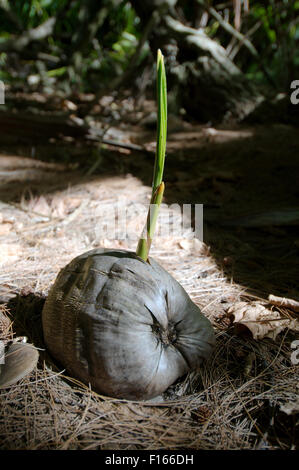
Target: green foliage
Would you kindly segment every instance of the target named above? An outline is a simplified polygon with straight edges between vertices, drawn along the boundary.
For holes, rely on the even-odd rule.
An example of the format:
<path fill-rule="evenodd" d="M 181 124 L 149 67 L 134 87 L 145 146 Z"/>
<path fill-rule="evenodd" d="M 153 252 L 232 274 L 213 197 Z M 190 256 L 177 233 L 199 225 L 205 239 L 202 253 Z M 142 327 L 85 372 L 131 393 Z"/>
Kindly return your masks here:
<path fill-rule="evenodd" d="M 59 59 L 58 66 L 50 61 L 45 65 L 48 69 L 47 76 L 51 78 L 53 86 L 61 86 L 65 89 L 64 80 L 69 81 L 71 86 L 79 87 L 88 91 L 94 91 L 100 86 L 105 87 L 118 75 L 123 73 L 128 66 L 137 46 L 139 35 L 138 27 L 139 19 L 131 5 L 126 1 L 110 1 L 94 2 L 90 0 L 86 2 L 62 0 L 14 0 L 13 14 L 23 28 L 17 34 L 37 27 L 50 18 L 56 16 L 57 20 L 53 34 L 40 42 L 34 41 L 25 55 L 30 57 L 31 53 L 33 60 L 27 61 L 28 74 L 34 74 L 39 73 L 38 65 L 35 60 L 35 51 L 41 51 Z M 0 43 L 13 37 L 16 32 L 16 23 L 9 14 L 3 15 L 0 9 Z M 99 22 L 100 26 L 95 25 L 95 30 L 89 41 L 85 39 L 89 33 L 88 29 L 93 26 L 91 22 L 95 20 L 97 14 L 102 15 L 103 20 Z M 95 10 L 95 14 L 87 24 L 83 24 L 86 4 Z M 9 79 L 8 70 L 4 78 Z M 0 64 L 0 68 L 4 67 L 4 63 Z M 5 72 L 0 70 L 3 76 Z"/>
<path fill-rule="evenodd" d="M 60 68 L 49 70 L 47 73 L 48 77 L 58 77 L 62 76 L 67 72 L 67 68 L 65 67 L 60 67 Z"/>
<path fill-rule="evenodd" d="M 117 62 L 125 66 L 128 65 L 128 61 L 135 51 L 137 43 L 136 37 L 132 34 L 127 32 L 128 31 L 123 31 L 120 37 L 117 42 L 112 45 L 111 57 Z"/>
<path fill-rule="evenodd" d="M 298 16 L 299 2 L 294 2 L 286 0 L 282 1 L 277 1 L 271 0 L 268 2 L 252 2 L 251 10 L 249 18 L 250 23 L 260 22 L 261 26 L 255 36 L 255 43 L 264 64 L 268 69 L 278 87 L 288 87 L 291 79 L 292 70 L 299 58 L 298 48 L 295 43 L 299 36 L 298 25 L 295 18 Z M 258 79 L 258 65 L 252 61 L 247 71 L 251 74 L 255 73 Z"/>

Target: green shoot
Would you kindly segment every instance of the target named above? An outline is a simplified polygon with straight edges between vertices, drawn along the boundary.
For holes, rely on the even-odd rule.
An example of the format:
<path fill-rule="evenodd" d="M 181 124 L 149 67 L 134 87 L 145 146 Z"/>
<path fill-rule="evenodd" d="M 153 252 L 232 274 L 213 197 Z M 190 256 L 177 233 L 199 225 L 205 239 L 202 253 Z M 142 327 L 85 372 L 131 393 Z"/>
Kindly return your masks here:
<path fill-rule="evenodd" d="M 166 76 L 163 56 L 160 50 L 158 50 L 157 59 L 157 101 L 158 105 L 157 126 L 157 141 L 152 188 L 152 194 L 146 224 L 138 244 L 136 252 L 138 256 L 147 261 L 156 225 L 159 209 L 162 201 L 164 190 L 163 176 L 166 147 L 167 123 L 167 97 Z"/>
<path fill-rule="evenodd" d="M 152 189 L 152 194 L 154 194 L 157 189 L 157 187 L 161 184 L 163 176 L 166 146 L 167 122 L 167 99 L 166 78 L 163 55 L 160 50 L 158 50 L 157 61 L 157 101 L 158 105 L 157 128 L 157 137 L 156 156 L 155 161 L 153 182 Z"/>

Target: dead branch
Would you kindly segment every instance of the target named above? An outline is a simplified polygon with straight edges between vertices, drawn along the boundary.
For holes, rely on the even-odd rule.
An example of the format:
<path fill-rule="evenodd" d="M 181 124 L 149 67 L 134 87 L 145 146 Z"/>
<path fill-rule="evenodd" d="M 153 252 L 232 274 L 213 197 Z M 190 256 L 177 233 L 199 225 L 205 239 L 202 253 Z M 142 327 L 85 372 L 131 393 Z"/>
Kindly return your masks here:
<path fill-rule="evenodd" d="M 233 75 L 240 75 L 241 73 L 237 66 L 227 57 L 225 49 L 219 44 L 215 41 L 209 38 L 203 31 L 188 27 L 168 15 L 165 18 L 165 22 L 174 35 L 181 37 L 185 37 L 186 42 L 195 47 L 203 52 L 208 54 L 225 70 L 229 73 Z"/>
<path fill-rule="evenodd" d="M 270 294 L 268 297 L 268 301 L 273 305 L 281 307 L 289 308 L 296 312 L 299 312 L 299 302 L 293 299 L 280 297 L 273 295 Z"/>
<path fill-rule="evenodd" d="M 272 86 L 277 87 L 273 80 L 267 69 L 266 69 L 264 65 L 261 61 L 259 54 L 255 47 L 248 38 L 241 33 L 229 23 L 223 19 L 221 15 L 212 7 L 207 5 L 205 0 L 197 0 L 197 2 L 205 8 L 210 14 L 213 17 L 219 22 L 220 26 L 224 29 L 230 34 L 242 43 L 256 59 L 259 63 L 263 71 L 265 76 L 269 82 Z"/>
<path fill-rule="evenodd" d="M 232 26 L 231 24 L 224 20 L 220 14 L 212 7 L 207 5 L 205 1 L 206 0 L 197 0 L 197 2 L 201 5 L 208 11 L 210 15 L 216 19 L 219 23 L 221 27 L 234 37 L 243 43 L 245 47 L 249 50 L 252 55 L 258 59 L 259 55 L 256 49 L 249 39 Z"/>

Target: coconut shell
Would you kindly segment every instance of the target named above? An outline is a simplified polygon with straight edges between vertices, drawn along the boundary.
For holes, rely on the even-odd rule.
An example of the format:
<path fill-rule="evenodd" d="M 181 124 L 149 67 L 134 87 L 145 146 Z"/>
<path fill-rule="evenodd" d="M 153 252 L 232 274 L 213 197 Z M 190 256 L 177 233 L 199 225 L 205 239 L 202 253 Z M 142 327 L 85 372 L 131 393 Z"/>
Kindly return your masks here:
<path fill-rule="evenodd" d="M 152 258 L 145 262 L 134 253 L 122 250 L 95 249 L 87 252 L 77 257 L 61 270 L 47 298 L 42 315 L 44 338 L 49 351 L 69 373 L 102 394 L 119 398 L 138 400 L 150 399 L 162 393 L 181 376 L 191 370 L 198 368 L 203 359 L 209 358 L 215 341 L 213 329 L 209 321 L 192 301 L 181 285 Z"/>
<path fill-rule="evenodd" d="M 14 343 L 9 346 L 7 351 L 5 355 L 5 363 L 1 365 L 0 374 L 0 389 L 8 387 L 14 384 L 29 374 L 36 366 L 38 361 L 39 355 L 38 351 L 33 345 L 25 343 Z"/>

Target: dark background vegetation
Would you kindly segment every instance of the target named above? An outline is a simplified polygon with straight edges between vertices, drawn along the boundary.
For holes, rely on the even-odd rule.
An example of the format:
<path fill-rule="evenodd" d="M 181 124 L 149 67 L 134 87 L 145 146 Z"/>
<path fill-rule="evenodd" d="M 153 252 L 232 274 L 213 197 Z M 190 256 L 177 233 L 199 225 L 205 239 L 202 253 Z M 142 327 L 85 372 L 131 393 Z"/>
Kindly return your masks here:
<path fill-rule="evenodd" d="M 290 84 L 296 77 L 296 68 L 299 64 L 298 39 L 298 16 L 299 4 L 288 0 L 261 2 L 245 0 L 217 1 L 193 0 L 188 1 L 162 0 L 149 1 L 89 0 L 83 2 L 72 0 L 10 1 L 2 0 L 0 4 L 0 78 L 13 90 L 40 91 L 68 96 L 81 92 L 104 94 L 135 86 L 140 90 L 152 89 L 153 73 L 145 73 L 153 63 L 156 49 L 160 47 L 166 55 L 170 89 L 178 87 L 177 96 L 183 87 L 187 96 L 189 87 L 198 87 L 192 98 L 198 105 L 206 92 L 193 83 L 195 78 L 208 89 L 212 86 L 207 80 L 214 80 L 214 108 L 217 101 L 224 101 L 221 91 L 216 89 L 226 87 L 227 78 L 231 79 L 227 95 L 236 94 L 235 85 L 241 81 L 244 86 L 260 85 L 267 97 L 275 97 L 278 92 L 289 93 Z M 220 119 L 223 112 L 215 116 L 211 109 L 192 113 L 199 118 L 205 114 Z M 182 105 L 189 105 L 187 97 L 176 96 Z M 239 100 L 247 93 L 239 87 L 237 91 Z M 234 106 L 226 104 L 226 110 L 235 111 Z M 206 102 L 204 107 L 211 108 L 212 103 Z M 232 99 L 226 95 L 227 102 Z"/>

